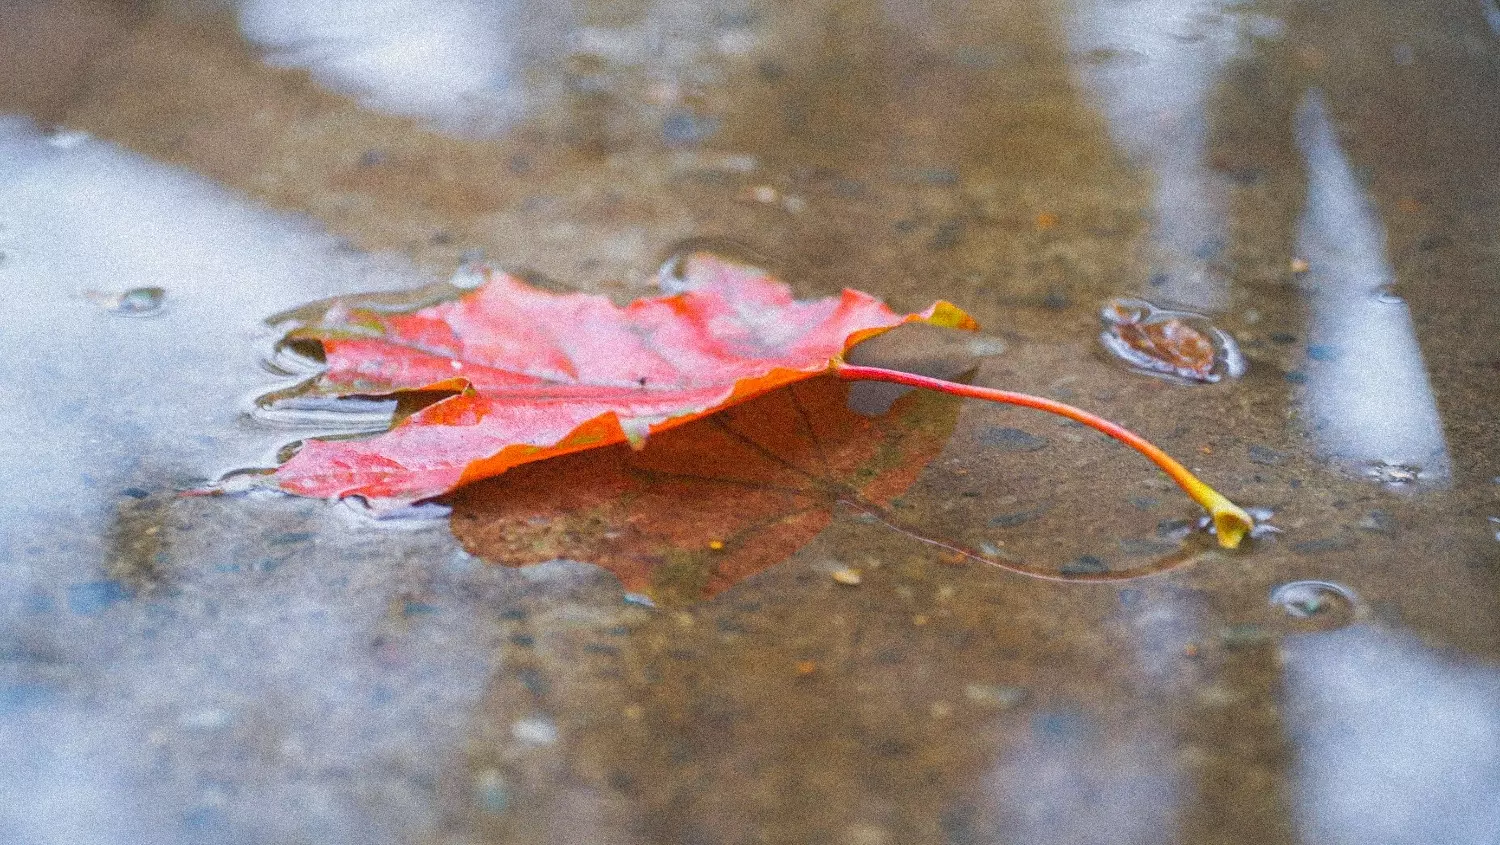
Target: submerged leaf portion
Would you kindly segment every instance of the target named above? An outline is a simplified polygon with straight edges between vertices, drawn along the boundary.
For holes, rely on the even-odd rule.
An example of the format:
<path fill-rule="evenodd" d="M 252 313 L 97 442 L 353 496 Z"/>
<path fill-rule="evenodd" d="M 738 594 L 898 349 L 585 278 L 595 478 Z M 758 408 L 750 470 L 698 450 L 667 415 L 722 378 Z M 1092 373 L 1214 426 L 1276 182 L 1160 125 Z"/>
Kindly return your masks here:
<path fill-rule="evenodd" d="M 319 343 L 328 365 L 317 387 L 321 392 L 348 395 L 384 395 L 418 391 L 453 391 L 451 395 L 411 415 L 384 434 L 362 440 L 310 441 L 274 474 L 280 488 L 301 495 L 325 497 L 363 496 L 373 507 L 389 507 L 439 495 L 461 484 L 497 475 L 517 465 L 615 443 L 641 444 L 645 438 L 786 385 L 823 373 L 848 346 L 903 322 L 920 321 L 965 328 L 977 327 L 960 309 L 942 301 L 921 314 L 900 315 L 870 295 L 847 289 L 838 297 L 798 302 L 785 286 L 752 269 L 702 258 L 695 268 L 695 287 L 678 295 L 639 300 L 622 307 L 599 295 L 550 293 L 500 273 L 460 298 L 406 314 L 336 305 L 288 336 L 293 341 Z"/>
<path fill-rule="evenodd" d="M 519 566 L 560 558 L 592 562 L 615 574 L 629 591 L 647 594 L 660 604 L 682 604 L 710 596 L 793 555 L 833 521 L 841 503 L 856 512 L 878 514 L 911 485 L 945 445 L 957 419 L 958 402 L 926 391 L 905 397 L 888 413 L 870 419 L 848 409 L 848 385 L 824 375 L 802 381 L 660 435 L 643 451 L 619 445 L 523 466 L 496 478 L 465 486 L 451 497 L 453 531 L 469 552 L 504 565 Z"/>

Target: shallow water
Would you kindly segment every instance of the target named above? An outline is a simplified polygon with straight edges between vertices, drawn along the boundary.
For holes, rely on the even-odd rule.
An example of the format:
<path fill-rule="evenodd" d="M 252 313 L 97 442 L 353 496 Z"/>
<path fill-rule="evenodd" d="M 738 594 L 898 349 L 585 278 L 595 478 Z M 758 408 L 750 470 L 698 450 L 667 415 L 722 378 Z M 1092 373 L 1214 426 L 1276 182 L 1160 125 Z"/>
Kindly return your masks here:
<path fill-rule="evenodd" d="M 1499 450 L 1492 420 L 1500 362 L 1497 244 L 1500 43 L 1492 2 L 1222 2 L 758 3 L 494 4 L 60 1 L 0 4 L 0 141 L 1 427 L 0 710 L 0 840 L 23 842 L 1217 842 L 1491 842 L 1500 837 Z M 1114 585 L 1045 583 L 974 564 L 847 512 L 792 557 L 702 603 L 650 609 L 593 566 L 564 560 L 515 570 L 470 557 L 440 519 L 374 522 L 346 505 L 262 495 L 178 496 L 232 469 L 266 465 L 302 431 L 254 404 L 299 378 L 267 366 L 276 335 L 263 319 L 327 295 L 424 287 L 481 256 L 554 286 L 632 298 L 657 291 L 659 266 L 685 242 L 755 258 L 810 296 L 858 286 L 911 311 L 944 297 L 974 313 L 991 339 L 974 380 L 1081 404 L 1141 431 L 1281 530 L 1232 555 L 1201 541 L 1193 505 L 1120 446 L 1034 412 L 964 405 L 948 445 L 892 510 L 921 532 L 1038 566 L 1125 569 L 1186 555 L 1175 573 Z M 1210 384 L 1174 383 L 1117 366 L 1098 343 L 1100 305 L 1118 296 L 1204 313 L 1238 342 L 1248 372 Z"/>

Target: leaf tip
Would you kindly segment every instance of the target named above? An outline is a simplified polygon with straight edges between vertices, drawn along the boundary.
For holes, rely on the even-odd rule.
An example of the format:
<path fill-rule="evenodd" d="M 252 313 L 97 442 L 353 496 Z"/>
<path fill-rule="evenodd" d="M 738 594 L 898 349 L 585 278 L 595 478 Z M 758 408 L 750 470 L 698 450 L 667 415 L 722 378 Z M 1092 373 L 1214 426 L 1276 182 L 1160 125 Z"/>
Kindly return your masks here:
<path fill-rule="evenodd" d="M 979 323 L 965 311 L 957 306 L 944 300 L 939 300 L 920 316 L 923 321 L 938 326 L 972 331 L 980 328 Z"/>

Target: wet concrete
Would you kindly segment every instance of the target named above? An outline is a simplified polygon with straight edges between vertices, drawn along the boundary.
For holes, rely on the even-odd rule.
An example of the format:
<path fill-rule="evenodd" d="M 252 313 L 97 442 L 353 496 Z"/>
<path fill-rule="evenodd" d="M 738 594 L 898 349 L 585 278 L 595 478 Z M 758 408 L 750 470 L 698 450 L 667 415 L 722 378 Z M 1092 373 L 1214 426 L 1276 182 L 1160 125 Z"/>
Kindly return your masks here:
<path fill-rule="evenodd" d="M 577 4 L 205 2 L 119 3 L 0 2 L 0 191 L 0 279 L 5 286 L 0 604 L 0 838 L 15 842 L 1352 843 L 1490 842 L 1500 837 L 1499 450 L 1493 425 L 1500 328 L 1496 305 L 1500 36 L 1492 3 L 1131 2 Z M 893 507 L 915 531 L 1039 566 L 1126 569 L 1184 556 L 1174 573 L 1113 585 L 1048 583 L 984 567 L 847 513 L 787 559 L 703 602 L 643 608 L 603 571 L 567 560 L 513 570 L 470 556 L 441 519 L 375 523 L 350 506 L 264 495 L 210 498 L 177 495 L 235 468 L 265 465 L 307 430 L 255 411 L 253 400 L 295 380 L 273 367 L 267 316 L 331 294 L 420 288 L 479 255 L 563 287 L 628 299 L 654 292 L 657 267 L 686 240 L 752 256 L 809 296 L 857 286 L 912 311 L 941 296 L 967 308 L 1005 348 L 981 363 L 974 381 L 1079 403 L 1148 435 L 1242 504 L 1271 508 L 1280 533 L 1230 555 L 1192 529 L 1197 510 L 1139 458 L 1089 432 L 1027 411 L 964 405 L 946 447 Z M 1202 311 L 1239 342 L 1249 371 L 1211 385 L 1171 383 L 1114 363 L 1098 343 L 1100 305 L 1121 295 Z M 1304 578 L 1335 583 L 1351 600 L 1275 606 L 1272 589 Z M 107 306 L 128 290 L 163 288 L 160 312 L 131 317 Z"/>

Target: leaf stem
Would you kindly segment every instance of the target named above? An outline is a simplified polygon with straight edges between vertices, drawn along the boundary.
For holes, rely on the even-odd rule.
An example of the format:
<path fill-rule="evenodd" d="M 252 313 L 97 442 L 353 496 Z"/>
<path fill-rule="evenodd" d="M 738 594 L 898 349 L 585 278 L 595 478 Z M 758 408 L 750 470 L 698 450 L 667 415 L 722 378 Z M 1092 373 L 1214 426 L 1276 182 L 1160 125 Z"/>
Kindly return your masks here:
<path fill-rule="evenodd" d="M 1033 408 L 1065 417 L 1095 429 L 1131 447 L 1151 460 L 1212 516 L 1219 544 L 1226 548 L 1237 548 L 1254 526 L 1253 518 L 1248 513 L 1198 478 L 1184 466 L 1149 441 L 1113 422 L 1062 402 L 1027 394 L 970 385 L 888 369 L 847 364 L 841 360 L 834 362 L 833 371 L 841 378 L 847 380 L 875 380 L 928 389 L 953 395 Z"/>

